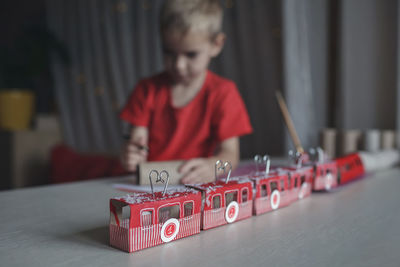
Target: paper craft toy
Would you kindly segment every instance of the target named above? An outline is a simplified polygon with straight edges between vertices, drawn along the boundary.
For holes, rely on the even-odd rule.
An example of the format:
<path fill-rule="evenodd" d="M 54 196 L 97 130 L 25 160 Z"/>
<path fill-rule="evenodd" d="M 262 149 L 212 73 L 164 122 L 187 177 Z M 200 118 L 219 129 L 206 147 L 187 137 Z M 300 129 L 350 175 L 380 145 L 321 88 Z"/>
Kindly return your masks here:
<path fill-rule="evenodd" d="M 110 244 L 115 247 L 128 252 L 136 251 L 188 236 L 196 234 L 200 232 L 201 192 L 187 187 L 182 190 L 176 189 L 172 191 L 167 191 L 168 181 L 169 177 L 167 172 L 162 172 L 152 171 L 150 174 L 150 181 L 154 175 L 157 181 L 162 181 L 166 184 L 163 192 L 142 193 L 137 193 L 123 197 L 112 198 L 110 201 Z"/>
<path fill-rule="evenodd" d="M 250 180 L 245 178 L 237 177 L 234 179 L 230 180 L 230 175 L 232 167 L 229 163 L 222 164 L 219 160 L 216 164 L 216 177 L 217 175 L 217 171 L 222 169 L 224 172 L 228 171 L 228 175 L 227 178 L 214 182 L 197 185 L 191 185 L 189 186 L 202 192 L 202 199 L 203 203 L 201 221 L 201 228 L 204 230 L 241 220 L 252 216 L 252 204 L 253 206 L 252 195 L 252 184 Z"/>

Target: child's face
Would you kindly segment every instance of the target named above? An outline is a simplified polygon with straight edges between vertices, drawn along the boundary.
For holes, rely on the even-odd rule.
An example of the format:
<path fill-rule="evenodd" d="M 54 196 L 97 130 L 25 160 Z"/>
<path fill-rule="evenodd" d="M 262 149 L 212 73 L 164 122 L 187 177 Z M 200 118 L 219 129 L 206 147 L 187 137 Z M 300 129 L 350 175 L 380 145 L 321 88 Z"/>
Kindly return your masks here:
<path fill-rule="evenodd" d="M 217 35 L 212 41 L 208 33 L 202 32 L 190 32 L 184 35 L 180 33 L 174 32 L 175 33 L 163 34 L 163 42 L 164 64 L 167 72 L 169 73 L 175 84 L 188 85 L 197 78 L 204 74 L 208 67 L 210 60 L 214 57 L 219 54 L 223 46 L 224 40 L 224 34 Z"/>

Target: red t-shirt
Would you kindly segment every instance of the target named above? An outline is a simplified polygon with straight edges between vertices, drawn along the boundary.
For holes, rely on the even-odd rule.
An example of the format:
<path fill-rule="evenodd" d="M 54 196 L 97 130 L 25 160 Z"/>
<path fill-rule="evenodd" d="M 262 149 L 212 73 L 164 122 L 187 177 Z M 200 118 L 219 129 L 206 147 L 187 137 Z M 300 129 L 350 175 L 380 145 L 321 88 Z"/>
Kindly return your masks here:
<path fill-rule="evenodd" d="M 247 111 L 238 90 L 233 82 L 208 71 L 203 86 L 193 100 L 183 107 L 177 108 L 172 106 L 169 81 L 167 74 L 163 73 L 140 81 L 134 90 L 120 115 L 122 119 L 134 125 L 147 127 L 149 131 L 149 161 L 159 160 L 188 159 L 198 157 L 207 157 L 212 156 L 218 143 L 226 139 L 251 133 L 252 129 Z"/>

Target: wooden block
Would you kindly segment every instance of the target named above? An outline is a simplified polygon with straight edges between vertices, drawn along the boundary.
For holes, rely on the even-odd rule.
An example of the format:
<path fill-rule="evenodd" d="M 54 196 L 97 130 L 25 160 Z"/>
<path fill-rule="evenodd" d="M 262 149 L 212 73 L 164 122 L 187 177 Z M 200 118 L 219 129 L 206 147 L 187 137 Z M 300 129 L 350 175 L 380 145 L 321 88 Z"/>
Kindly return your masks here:
<path fill-rule="evenodd" d="M 150 184 L 149 177 L 149 173 L 153 170 L 160 172 L 164 170 L 168 172 L 169 174 L 169 184 L 179 184 L 182 177 L 182 175 L 178 173 L 178 168 L 185 162 L 181 160 L 176 160 L 178 161 L 161 161 L 147 162 L 140 164 L 139 163 L 139 168 L 138 172 L 139 176 L 139 184 L 142 185 L 148 185 Z"/>

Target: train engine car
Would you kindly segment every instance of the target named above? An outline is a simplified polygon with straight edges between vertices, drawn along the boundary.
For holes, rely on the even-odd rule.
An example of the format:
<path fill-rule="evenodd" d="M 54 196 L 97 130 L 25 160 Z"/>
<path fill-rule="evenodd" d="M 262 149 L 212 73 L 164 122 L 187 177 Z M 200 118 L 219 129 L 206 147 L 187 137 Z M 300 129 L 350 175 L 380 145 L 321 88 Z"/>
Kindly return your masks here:
<path fill-rule="evenodd" d="M 137 193 L 123 197 L 112 198 L 110 201 L 110 223 L 109 227 L 110 239 L 110 245 L 128 252 L 136 251 L 199 233 L 200 229 L 201 205 L 201 192 L 190 188 L 179 189 L 166 192 L 144 193 Z M 125 215 L 125 210 L 129 211 Z"/>
<path fill-rule="evenodd" d="M 360 177 L 365 173 L 364 167 L 361 159 L 358 153 L 355 153 L 347 155 L 334 159 L 336 160 L 326 161 L 320 155 L 318 158 L 314 163 L 314 174 L 313 191 L 319 191 L 323 190 L 328 191 L 342 184 L 344 184 Z M 321 155 L 323 153 L 317 153 Z"/>
<path fill-rule="evenodd" d="M 354 153 L 336 159 L 335 161 L 337 165 L 338 173 L 338 180 L 339 184 L 344 184 L 349 182 L 362 176 L 365 172 L 364 166 L 362 161 L 358 153 Z"/>

